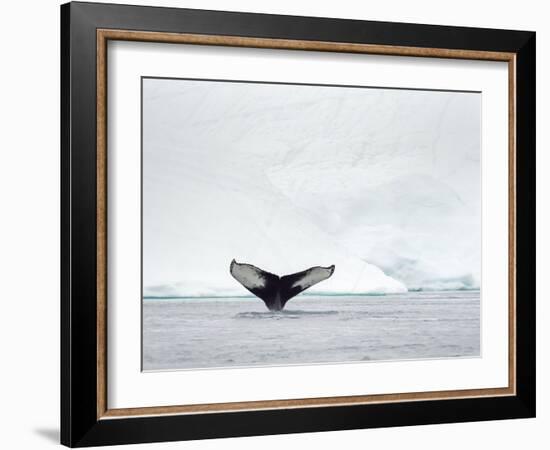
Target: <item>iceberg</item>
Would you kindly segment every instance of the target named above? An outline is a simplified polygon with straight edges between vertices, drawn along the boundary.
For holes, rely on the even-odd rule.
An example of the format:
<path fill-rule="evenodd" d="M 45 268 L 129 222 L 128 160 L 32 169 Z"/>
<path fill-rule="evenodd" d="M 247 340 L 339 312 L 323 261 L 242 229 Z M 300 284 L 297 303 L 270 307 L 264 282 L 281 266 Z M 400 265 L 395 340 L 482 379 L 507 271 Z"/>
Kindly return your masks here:
<path fill-rule="evenodd" d="M 145 296 L 228 296 L 249 294 L 228 274 L 232 258 L 280 275 L 298 272 L 314 265 L 337 266 L 334 276 L 311 289 L 311 294 L 378 294 L 440 288 L 479 288 L 480 265 L 479 94 L 458 93 L 177 80 L 143 79 L 143 283 Z"/>
<path fill-rule="evenodd" d="M 321 230 L 308 214 L 304 213 L 271 185 L 260 169 L 253 164 L 245 165 L 235 172 L 234 154 L 218 159 L 214 168 L 208 163 L 209 153 L 197 152 L 192 167 L 181 166 L 175 170 L 165 167 L 157 179 L 144 174 L 144 208 L 148 211 L 144 216 L 144 296 L 228 296 L 248 294 L 229 274 L 229 264 L 233 258 L 240 262 L 249 262 L 267 271 L 281 275 L 293 273 L 318 265 L 324 266 L 335 265 L 336 271 L 333 277 L 310 289 L 307 293 L 386 293 L 405 292 L 406 288 L 402 283 L 388 276 L 377 267 L 362 260 L 337 243 L 331 235 Z"/>

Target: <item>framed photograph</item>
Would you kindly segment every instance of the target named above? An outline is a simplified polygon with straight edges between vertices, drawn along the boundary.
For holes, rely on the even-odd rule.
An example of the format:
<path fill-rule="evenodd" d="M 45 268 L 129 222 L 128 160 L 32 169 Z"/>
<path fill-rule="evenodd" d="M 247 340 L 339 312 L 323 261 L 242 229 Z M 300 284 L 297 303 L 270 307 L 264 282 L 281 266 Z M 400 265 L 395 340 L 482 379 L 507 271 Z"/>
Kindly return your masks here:
<path fill-rule="evenodd" d="M 61 200 L 62 204 L 61 357 L 61 442 L 70 447 L 535 417 L 535 32 L 71 2 L 61 7 Z"/>

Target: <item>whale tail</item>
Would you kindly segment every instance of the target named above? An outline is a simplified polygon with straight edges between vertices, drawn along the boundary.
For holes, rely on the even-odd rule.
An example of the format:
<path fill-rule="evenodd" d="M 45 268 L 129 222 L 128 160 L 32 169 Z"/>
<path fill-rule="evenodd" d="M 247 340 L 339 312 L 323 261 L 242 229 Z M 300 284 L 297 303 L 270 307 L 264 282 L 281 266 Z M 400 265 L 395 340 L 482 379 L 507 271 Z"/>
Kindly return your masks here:
<path fill-rule="evenodd" d="M 316 266 L 300 272 L 280 277 L 279 276 L 263 270 L 250 264 L 242 263 L 238 263 L 233 259 L 230 265 L 230 273 L 240 284 L 253 294 L 263 300 L 269 310 L 282 310 L 287 302 L 295 296 L 314 285 L 330 277 L 334 272 L 336 266 L 324 267 Z"/>

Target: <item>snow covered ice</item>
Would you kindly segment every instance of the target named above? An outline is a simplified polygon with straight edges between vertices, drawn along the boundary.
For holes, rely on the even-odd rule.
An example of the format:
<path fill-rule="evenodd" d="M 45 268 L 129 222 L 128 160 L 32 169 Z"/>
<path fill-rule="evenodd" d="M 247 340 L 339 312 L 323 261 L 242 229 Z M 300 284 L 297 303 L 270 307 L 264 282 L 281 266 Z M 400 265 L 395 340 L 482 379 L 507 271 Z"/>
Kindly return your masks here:
<path fill-rule="evenodd" d="M 227 269 L 232 258 L 251 263 L 277 274 L 292 273 L 314 265 L 336 265 L 338 275 L 323 285 L 323 290 L 359 293 L 402 292 L 407 288 L 479 288 L 480 260 L 480 196 L 479 192 L 480 94 L 393 90 L 144 79 L 143 192 L 144 295 L 231 295 L 237 293 Z"/>

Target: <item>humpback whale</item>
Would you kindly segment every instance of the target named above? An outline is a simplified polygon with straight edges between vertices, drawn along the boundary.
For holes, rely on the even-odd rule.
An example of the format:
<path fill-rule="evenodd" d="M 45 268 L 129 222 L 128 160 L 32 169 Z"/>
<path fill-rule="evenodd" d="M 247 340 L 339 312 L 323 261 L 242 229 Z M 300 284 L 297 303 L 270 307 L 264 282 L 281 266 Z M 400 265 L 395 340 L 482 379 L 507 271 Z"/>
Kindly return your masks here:
<path fill-rule="evenodd" d="M 316 266 L 300 272 L 280 277 L 249 264 L 236 262 L 234 258 L 230 265 L 230 273 L 240 284 L 253 294 L 263 300 L 269 310 L 274 311 L 281 311 L 290 299 L 312 286 L 330 277 L 334 272 L 335 266 L 324 267 Z"/>

